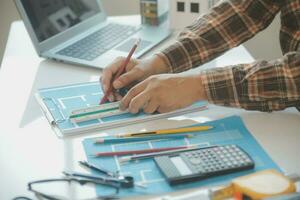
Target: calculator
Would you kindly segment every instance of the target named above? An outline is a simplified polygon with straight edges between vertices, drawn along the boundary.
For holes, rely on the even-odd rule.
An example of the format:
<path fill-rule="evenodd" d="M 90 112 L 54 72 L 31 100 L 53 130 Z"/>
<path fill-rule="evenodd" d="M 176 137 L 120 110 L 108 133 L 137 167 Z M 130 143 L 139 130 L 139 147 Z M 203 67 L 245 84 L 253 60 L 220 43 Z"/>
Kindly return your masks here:
<path fill-rule="evenodd" d="M 195 150 L 188 150 L 183 152 L 167 155 L 155 157 L 154 160 L 156 164 L 166 178 L 170 185 L 174 185 L 208 178 L 249 169 L 253 169 L 255 164 L 253 160 L 242 148 L 237 145 L 226 145 L 222 146 L 215 146 L 203 148 Z"/>

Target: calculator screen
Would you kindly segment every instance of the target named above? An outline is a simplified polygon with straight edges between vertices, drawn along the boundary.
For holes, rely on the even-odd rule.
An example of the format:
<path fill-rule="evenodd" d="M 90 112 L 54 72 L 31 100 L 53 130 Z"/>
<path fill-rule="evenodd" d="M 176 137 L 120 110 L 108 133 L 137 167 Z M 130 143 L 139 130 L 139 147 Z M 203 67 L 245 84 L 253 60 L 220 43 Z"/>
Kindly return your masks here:
<path fill-rule="evenodd" d="M 192 171 L 190 169 L 182 159 L 180 156 L 174 156 L 176 157 L 171 157 L 170 159 L 181 175 L 188 175 L 192 174 Z"/>

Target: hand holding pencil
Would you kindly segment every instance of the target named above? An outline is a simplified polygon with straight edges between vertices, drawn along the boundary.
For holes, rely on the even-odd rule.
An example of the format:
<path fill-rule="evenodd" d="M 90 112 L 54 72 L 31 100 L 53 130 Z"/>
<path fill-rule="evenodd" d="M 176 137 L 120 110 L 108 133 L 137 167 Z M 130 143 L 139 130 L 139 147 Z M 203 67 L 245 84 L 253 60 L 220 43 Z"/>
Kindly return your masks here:
<path fill-rule="evenodd" d="M 117 77 L 117 73 L 124 63 L 126 62 L 127 58 L 121 57 L 118 58 L 109 65 L 104 68 L 100 81 L 103 88 L 104 94 L 108 93 L 110 88 L 113 88 L 113 91 L 109 96 L 108 94 L 108 100 L 112 102 L 112 101 L 121 100 L 122 97 L 115 92 L 114 91 L 132 85 L 137 82 L 143 81 L 150 76 L 155 74 L 166 73 L 168 69 L 164 64 L 164 63 L 159 57 L 154 55 L 154 56 L 144 59 L 135 59 L 131 58 L 127 64 L 127 65 L 119 77 Z"/>
<path fill-rule="evenodd" d="M 139 39 L 138 39 L 133 46 L 129 53 L 127 57 L 120 66 L 112 78 L 112 74 L 111 73 L 112 82 L 109 86 L 105 85 L 104 87 L 105 93 L 104 97 L 101 99 L 100 104 L 102 104 L 108 101 L 108 98 L 111 93 L 113 89 L 113 82 L 117 80 L 123 73 L 125 73 L 127 67 L 131 59 L 131 58 L 136 50 L 141 40 Z"/>

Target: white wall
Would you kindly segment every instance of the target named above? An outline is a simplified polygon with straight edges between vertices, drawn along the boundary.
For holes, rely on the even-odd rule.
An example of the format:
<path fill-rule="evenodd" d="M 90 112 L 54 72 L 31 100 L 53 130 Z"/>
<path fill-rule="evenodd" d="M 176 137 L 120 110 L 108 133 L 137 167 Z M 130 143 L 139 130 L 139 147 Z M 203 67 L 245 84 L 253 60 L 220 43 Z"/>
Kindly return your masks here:
<path fill-rule="evenodd" d="M 256 59 L 264 59 L 269 60 L 279 58 L 281 55 L 279 40 L 279 36 L 280 22 L 279 16 L 277 16 L 271 25 L 264 31 L 260 33 L 250 40 L 245 43 L 246 47 L 254 57 Z M 139 0 L 102 0 L 105 7 L 109 15 L 118 15 L 135 14 L 139 14 Z"/>
<path fill-rule="evenodd" d="M 256 59 L 264 59 L 269 60 L 278 58 L 282 56 L 279 40 L 280 20 L 279 14 L 267 29 L 258 34 L 253 38 L 247 42 L 245 44 L 246 47 L 250 52 Z"/>
<path fill-rule="evenodd" d="M 110 15 L 125 15 L 138 14 L 139 12 L 139 0 L 102 0 L 104 6 L 109 16 Z"/>
<path fill-rule="evenodd" d="M 278 37 L 280 24 L 277 16 L 276 19 L 268 29 L 246 43 L 245 45 L 252 54 L 256 59 L 272 59 L 277 58 L 281 56 L 281 52 L 279 46 L 279 41 Z M 2 55 L 4 51 L 7 37 L 10 25 L 12 21 L 19 19 L 18 14 L 15 8 L 12 0 L 0 0 L 0 60 L 0 64 L 2 60 Z M 109 15 L 116 15 L 139 14 L 139 0 L 102 0 L 105 7 Z"/>
<path fill-rule="evenodd" d="M 0 0 L 0 65 L 2 61 L 2 56 L 4 52 L 9 29 L 11 22 L 18 19 L 19 17 L 18 13 L 15 8 L 13 1 L 14 0 Z"/>

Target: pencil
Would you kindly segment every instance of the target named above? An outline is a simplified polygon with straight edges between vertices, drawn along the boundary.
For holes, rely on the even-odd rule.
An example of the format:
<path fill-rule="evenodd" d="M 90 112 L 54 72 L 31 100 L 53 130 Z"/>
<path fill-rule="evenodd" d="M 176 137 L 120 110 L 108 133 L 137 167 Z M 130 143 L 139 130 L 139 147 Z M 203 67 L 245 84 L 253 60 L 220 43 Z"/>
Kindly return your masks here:
<path fill-rule="evenodd" d="M 128 162 L 131 161 L 144 159 L 151 158 L 158 156 L 169 155 L 183 152 L 188 151 L 194 150 L 198 150 L 206 148 L 209 148 L 207 147 L 200 147 L 196 145 L 191 145 L 187 148 L 183 149 L 179 149 L 166 151 L 160 152 L 148 153 L 139 155 L 127 156 L 122 157 L 118 159 L 120 163 Z M 208 146 L 211 147 L 213 146 Z"/>
<path fill-rule="evenodd" d="M 139 137 L 121 138 L 106 138 L 108 139 L 102 138 L 96 139 L 94 143 L 97 144 L 111 144 L 122 143 L 126 143 L 142 141 L 154 140 L 169 139 L 180 139 L 193 137 L 193 135 L 191 134 L 180 134 L 178 135 L 159 135 L 155 136 Z"/>
<path fill-rule="evenodd" d="M 126 68 L 126 67 L 130 61 L 131 58 L 138 46 L 141 40 L 139 39 L 137 39 L 137 40 L 132 48 L 129 53 L 126 59 L 121 66 L 117 72 L 114 76 L 112 80 L 109 88 L 101 100 L 99 104 L 103 104 L 103 103 L 107 102 L 108 98 L 108 97 L 111 93 L 113 89 L 113 82 L 117 79 L 125 72 Z"/>
<path fill-rule="evenodd" d="M 214 127 L 210 126 L 195 126 L 193 127 L 182 128 L 170 129 L 161 130 L 146 132 L 140 132 L 136 133 L 120 134 L 116 136 L 121 137 L 138 137 L 147 136 L 152 135 L 150 136 L 157 135 L 172 134 L 185 133 L 189 132 L 204 131 L 208 130 Z"/>
<path fill-rule="evenodd" d="M 143 154 L 154 153 L 167 151 L 176 150 L 187 149 L 193 147 L 193 146 L 189 145 L 191 146 L 179 146 L 175 147 L 159 148 L 148 149 L 136 150 L 121 151 L 111 152 L 100 152 L 95 154 L 94 157 L 100 157 L 117 156 L 127 155 L 138 154 Z"/>

